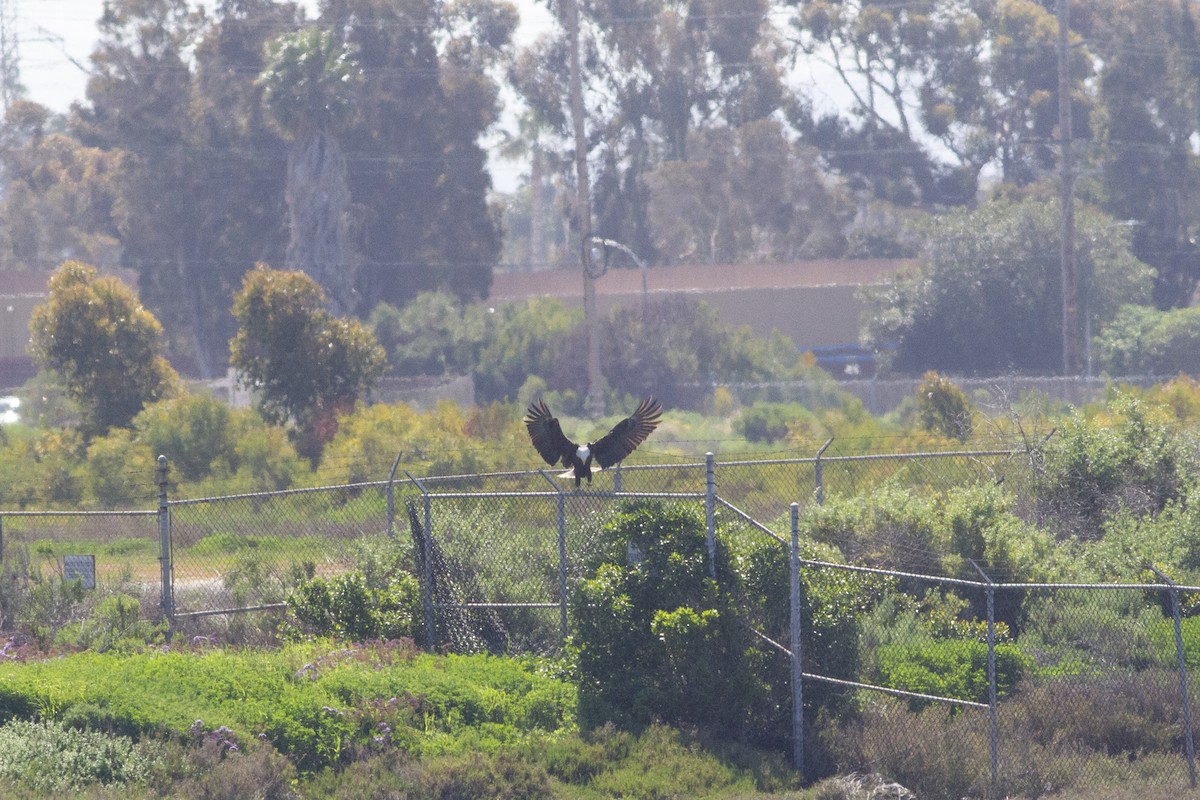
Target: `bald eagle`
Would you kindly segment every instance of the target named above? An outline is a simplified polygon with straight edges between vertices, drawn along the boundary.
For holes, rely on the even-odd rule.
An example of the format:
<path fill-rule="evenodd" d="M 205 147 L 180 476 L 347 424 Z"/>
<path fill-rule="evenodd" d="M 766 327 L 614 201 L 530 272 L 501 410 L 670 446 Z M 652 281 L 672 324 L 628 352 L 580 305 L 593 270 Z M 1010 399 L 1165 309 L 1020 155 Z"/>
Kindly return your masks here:
<path fill-rule="evenodd" d="M 630 416 L 619 422 L 606 434 L 595 442 L 580 446 L 565 436 L 557 419 L 541 399 L 529 405 L 524 421 L 536 451 L 550 466 L 560 462 L 568 471 L 558 477 L 574 477 L 577 489 L 584 478 L 591 484 L 593 460 L 603 469 L 618 463 L 643 442 L 661 421 L 662 407 L 651 395 L 645 399 Z"/>

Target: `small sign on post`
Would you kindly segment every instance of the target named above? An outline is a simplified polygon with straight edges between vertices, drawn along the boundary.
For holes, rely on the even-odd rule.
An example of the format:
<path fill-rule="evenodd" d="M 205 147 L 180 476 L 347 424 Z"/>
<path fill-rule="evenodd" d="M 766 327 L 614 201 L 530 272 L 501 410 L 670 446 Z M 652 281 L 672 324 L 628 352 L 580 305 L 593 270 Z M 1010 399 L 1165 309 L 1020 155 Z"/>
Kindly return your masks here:
<path fill-rule="evenodd" d="M 64 555 L 63 560 L 63 576 L 66 581 L 80 579 L 85 589 L 95 589 L 96 585 L 95 578 L 95 555 Z"/>

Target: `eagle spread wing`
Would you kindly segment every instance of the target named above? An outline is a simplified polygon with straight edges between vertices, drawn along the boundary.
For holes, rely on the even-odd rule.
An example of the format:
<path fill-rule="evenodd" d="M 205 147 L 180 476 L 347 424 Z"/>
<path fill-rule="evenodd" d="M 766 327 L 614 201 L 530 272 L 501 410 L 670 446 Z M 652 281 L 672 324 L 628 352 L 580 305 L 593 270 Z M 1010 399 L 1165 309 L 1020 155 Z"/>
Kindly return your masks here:
<path fill-rule="evenodd" d="M 594 460 L 603 468 L 609 467 L 625 458 L 649 436 L 661 422 L 662 406 L 651 396 L 645 399 L 630 416 L 618 423 L 608 433 L 593 444 L 591 449 Z"/>
<path fill-rule="evenodd" d="M 523 421 L 526 425 L 533 444 L 540 456 L 550 465 L 561 462 L 563 467 L 571 467 L 573 458 L 578 450 L 578 445 L 569 440 L 563 433 L 559 422 L 541 399 L 531 404 Z"/>

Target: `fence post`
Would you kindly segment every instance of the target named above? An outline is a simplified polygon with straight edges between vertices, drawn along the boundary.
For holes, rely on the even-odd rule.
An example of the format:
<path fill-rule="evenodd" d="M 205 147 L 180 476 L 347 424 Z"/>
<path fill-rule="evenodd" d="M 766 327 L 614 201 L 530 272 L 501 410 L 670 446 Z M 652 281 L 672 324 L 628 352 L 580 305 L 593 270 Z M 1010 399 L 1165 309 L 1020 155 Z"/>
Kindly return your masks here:
<path fill-rule="evenodd" d="M 800 773 L 804 772 L 803 698 L 802 675 L 801 612 L 801 589 L 799 543 L 799 504 L 794 502 L 791 506 L 790 592 L 791 681 L 793 712 L 793 766 Z"/>
<path fill-rule="evenodd" d="M 822 456 L 835 439 L 831 437 L 820 447 L 816 455 L 815 462 L 815 497 L 818 505 L 823 505 L 824 498 L 823 471 Z"/>
<path fill-rule="evenodd" d="M 1176 648 L 1177 666 L 1180 684 L 1184 727 L 1185 749 L 1189 773 L 1190 785 L 1194 788 L 1197 784 L 1194 743 L 1191 720 L 1190 697 L 1181 628 L 1181 615 L 1178 586 L 1152 564 L 1150 568 L 1158 578 L 1167 584 L 1171 599 Z"/>
<path fill-rule="evenodd" d="M 173 627 L 174 606 L 173 601 L 170 520 L 170 511 L 168 499 L 168 461 L 166 455 L 158 455 L 156 475 L 159 489 L 159 503 L 158 514 L 160 542 L 161 590 L 161 604 L 162 614 L 168 626 L 168 638 Z"/>
<path fill-rule="evenodd" d="M 3 518 L 4 517 L 0 516 L 0 563 L 4 562 L 3 561 L 4 555 L 4 548 L 3 525 Z"/>
<path fill-rule="evenodd" d="M 716 578 L 716 553 L 715 508 L 716 491 L 715 472 L 715 455 L 711 452 L 706 452 L 706 491 L 705 498 L 707 541 L 709 560 L 709 573 L 712 578 Z"/>
<path fill-rule="evenodd" d="M 397 454 L 389 473 L 386 496 L 387 510 L 387 534 L 389 539 L 395 540 L 395 501 L 394 492 L 395 476 L 404 451 L 402 451 Z"/>
<path fill-rule="evenodd" d="M 557 492 L 557 512 L 559 563 L 559 599 L 560 621 L 560 640 L 564 646 L 567 638 L 568 610 L 567 583 L 567 572 L 568 564 L 565 538 L 566 528 L 566 514 L 565 510 L 566 494 L 562 487 L 543 470 L 537 470 L 542 476 Z"/>
<path fill-rule="evenodd" d="M 424 622 L 427 635 L 428 648 L 432 650 L 436 645 L 436 631 L 434 625 L 434 611 L 433 580 L 434 576 L 432 550 L 431 499 L 427 489 L 410 473 L 405 471 L 406 476 L 417 486 L 423 497 L 424 531 L 422 538 L 422 570 L 421 582 Z"/>
<path fill-rule="evenodd" d="M 967 559 L 985 582 L 987 621 L 987 657 L 989 724 L 989 742 L 991 769 L 991 787 L 993 796 L 997 796 L 998 778 L 998 698 L 995 653 L 995 622 L 994 605 L 995 587 L 990 578 L 974 560 Z"/>

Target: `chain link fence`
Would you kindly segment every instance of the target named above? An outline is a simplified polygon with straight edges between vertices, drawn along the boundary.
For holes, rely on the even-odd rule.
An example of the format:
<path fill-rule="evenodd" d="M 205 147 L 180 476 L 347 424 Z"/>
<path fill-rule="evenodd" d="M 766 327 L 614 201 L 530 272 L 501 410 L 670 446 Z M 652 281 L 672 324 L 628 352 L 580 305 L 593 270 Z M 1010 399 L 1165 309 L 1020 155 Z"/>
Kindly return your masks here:
<path fill-rule="evenodd" d="M 189 632 L 254 614 L 277 619 L 289 591 L 308 575 L 333 576 L 355 569 L 354 548 L 365 539 L 393 541 L 420 584 L 424 634 L 431 647 L 467 651 L 554 653 L 570 629 L 570 596 L 606 525 L 627 501 L 653 500 L 703 509 L 711 547 L 738 541 L 765 542 L 787 554 L 790 568 L 789 609 L 767 609 L 758 597 L 743 597 L 744 620 L 773 659 L 766 661 L 792 693 L 794 764 L 807 772 L 877 772 L 910 787 L 922 798 L 1038 797 L 1084 785 L 1098 797 L 1149 796 L 1187 796 L 1195 787 L 1194 706 L 1200 657 L 1200 586 L 1173 586 L 1168 575 L 1146 584 L 1065 585 L 1004 583 L 980 570 L 975 580 L 936 574 L 936 570 L 867 568 L 815 559 L 798 544 L 797 518 L 807 504 L 862 496 L 891 481 L 913 492 L 939 492 L 955 486 L 1003 483 L 1019 496 L 1031 496 L 1036 465 L 1023 449 L 883 455 L 840 452 L 827 441 L 806 458 L 629 465 L 597 474 L 592 485 L 575 491 L 544 471 L 418 477 L 401 473 L 379 482 L 197 499 L 174 499 L 161 469 L 159 508 L 118 512 L 0 512 L 0 549 L 7 572 L 14 558 L 34 559 L 66 579 L 89 555 L 97 589 L 118 589 L 141 597 L 143 614 Z"/>

